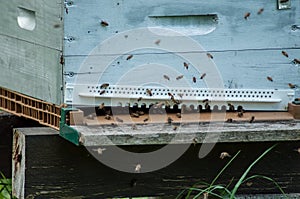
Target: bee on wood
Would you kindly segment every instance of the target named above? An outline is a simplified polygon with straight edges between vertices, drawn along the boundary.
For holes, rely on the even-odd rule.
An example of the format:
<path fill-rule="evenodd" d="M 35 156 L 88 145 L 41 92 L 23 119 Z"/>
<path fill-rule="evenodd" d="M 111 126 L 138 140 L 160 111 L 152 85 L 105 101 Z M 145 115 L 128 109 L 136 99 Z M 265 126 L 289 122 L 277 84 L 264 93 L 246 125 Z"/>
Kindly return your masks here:
<path fill-rule="evenodd" d="M 300 59 L 296 59 L 296 57 L 293 61 L 294 64 L 300 64 Z"/>
<path fill-rule="evenodd" d="M 101 26 L 105 27 L 109 26 L 108 22 L 107 22 L 103 20 L 102 19 L 100 23 L 101 25 Z"/>
<path fill-rule="evenodd" d="M 224 159 L 226 157 L 231 157 L 231 155 L 227 152 L 222 152 L 220 155 L 220 159 Z"/>
<path fill-rule="evenodd" d="M 206 102 L 204 106 L 205 108 L 205 110 L 209 111 L 210 110 L 210 106 L 208 102 Z"/>
<path fill-rule="evenodd" d="M 149 117 L 148 117 L 144 119 L 143 122 L 147 122 L 149 119 Z"/>
<path fill-rule="evenodd" d="M 252 116 L 249 122 L 249 123 L 253 123 L 255 119 L 255 116 Z"/>
<path fill-rule="evenodd" d="M 159 39 L 155 41 L 155 44 L 158 45 L 160 44 L 161 40 Z"/>
<path fill-rule="evenodd" d="M 135 172 L 139 173 L 140 172 L 142 167 L 141 164 L 137 164 L 135 167 Z"/>
<path fill-rule="evenodd" d="M 243 112 L 241 111 L 242 112 L 238 112 L 238 117 L 243 117 Z"/>
<path fill-rule="evenodd" d="M 142 100 L 142 97 L 139 97 L 137 100 L 138 102 Z"/>
<path fill-rule="evenodd" d="M 209 53 L 206 54 L 208 58 L 213 59 L 213 55 Z"/>
<path fill-rule="evenodd" d="M 137 113 L 131 113 L 131 117 L 139 118 L 140 115 Z"/>
<path fill-rule="evenodd" d="M 176 77 L 176 80 L 179 80 L 183 78 L 183 75 L 180 75 Z"/>
<path fill-rule="evenodd" d="M 289 56 L 287 52 L 285 51 L 280 52 L 283 53 L 281 54 L 288 58 Z"/>
<path fill-rule="evenodd" d="M 233 119 L 231 118 L 229 118 L 225 121 L 228 123 L 232 123 L 233 121 Z"/>
<path fill-rule="evenodd" d="M 288 84 L 291 89 L 294 89 L 298 87 L 296 84 L 288 83 L 290 84 Z"/>
<path fill-rule="evenodd" d="M 105 90 L 101 90 L 103 91 L 100 91 L 99 95 L 101 95 L 105 94 Z"/>
<path fill-rule="evenodd" d="M 123 119 L 122 119 L 118 117 L 116 117 L 116 121 L 122 123 L 124 122 Z"/>
<path fill-rule="evenodd" d="M 152 91 L 150 89 L 146 89 L 146 91 L 147 95 L 152 96 L 153 96 Z"/>
<path fill-rule="evenodd" d="M 104 106 L 105 107 L 104 103 L 103 103 L 99 105 L 98 109 L 100 110 L 104 110 Z"/>
<path fill-rule="evenodd" d="M 189 68 L 189 64 L 185 62 L 183 62 L 184 67 L 187 69 Z"/>
<path fill-rule="evenodd" d="M 176 117 L 179 118 L 181 118 L 181 113 L 176 113 Z"/>
<path fill-rule="evenodd" d="M 178 127 L 177 126 L 173 126 L 173 130 L 176 131 Z"/>
<path fill-rule="evenodd" d="M 234 106 L 230 103 L 228 103 L 229 109 L 229 111 L 232 111 L 230 112 L 234 111 Z"/>
<path fill-rule="evenodd" d="M 163 75 L 164 79 L 165 79 L 169 81 L 170 80 L 169 76 L 165 75 Z"/>
<path fill-rule="evenodd" d="M 257 13 L 259 15 L 263 13 L 264 9 L 265 8 L 260 8 Z"/>
<path fill-rule="evenodd" d="M 170 117 L 167 118 L 167 123 L 170 124 L 172 123 L 173 119 Z"/>
<path fill-rule="evenodd" d="M 105 89 L 109 87 L 109 84 L 107 83 L 103 83 L 100 87 L 100 89 Z"/>
<path fill-rule="evenodd" d="M 111 116 L 107 114 L 104 118 L 107 120 L 111 120 Z"/>
<path fill-rule="evenodd" d="M 248 13 L 245 13 L 244 18 L 246 20 L 250 17 L 251 13 L 250 12 L 246 12 Z"/>
<path fill-rule="evenodd" d="M 192 79 L 195 84 L 196 82 L 196 77 L 193 77 Z"/>
<path fill-rule="evenodd" d="M 206 75 L 206 73 L 203 73 L 200 78 L 201 79 L 203 79 Z"/>
<path fill-rule="evenodd" d="M 272 82 L 273 82 L 273 78 L 269 76 L 267 76 L 267 80 L 268 80 Z"/>
<path fill-rule="evenodd" d="M 129 59 L 133 58 L 133 55 L 128 55 L 126 59 L 127 60 L 131 60 Z"/>

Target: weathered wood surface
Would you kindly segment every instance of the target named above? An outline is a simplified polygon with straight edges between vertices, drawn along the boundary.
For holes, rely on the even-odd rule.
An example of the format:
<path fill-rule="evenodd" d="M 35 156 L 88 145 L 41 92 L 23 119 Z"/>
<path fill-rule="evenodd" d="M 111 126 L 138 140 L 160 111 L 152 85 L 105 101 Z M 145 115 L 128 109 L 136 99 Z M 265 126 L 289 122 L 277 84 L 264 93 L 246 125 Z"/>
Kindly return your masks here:
<path fill-rule="evenodd" d="M 12 168 L 11 160 L 12 158 L 12 148 L 13 132 L 13 128 L 30 127 L 36 126 L 34 127 L 40 126 L 38 123 L 24 118 L 15 116 L 11 114 L 1 111 L 0 112 L 0 170 L 7 178 L 11 178 Z"/>
<path fill-rule="evenodd" d="M 63 6 L 63 1 L 59 0 L 55 1 L 26 1 L 17 0 L 9 1 L 1 0 L 1 9 L 2 16 L 0 20 L 0 65 L 1 69 L 0 80 L 0 86 L 40 99 L 53 103 L 60 104 L 62 100 L 62 66 L 60 63 L 60 56 L 62 52 L 63 32 L 62 12 Z M 34 13 L 35 28 L 32 31 L 21 28 L 18 24 L 18 18 L 26 11 Z M 30 21 L 28 18 L 27 22 L 29 25 Z"/>
<path fill-rule="evenodd" d="M 241 150 L 240 154 L 237 158 L 216 183 L 228 184 L 232 181 L 232 187 L 245 169 L 264 151 L 275 143 L 279 144 L 257 164 L 252 170 L 249 175 L 254 174 L 261 174 L 272 178 L 277 181 L 282 188 L 288 193 L 300 192 L 300 168 L 299 166 L 300 162 L 299 153 L 295 151 L 300 145 L 300 141 L 278 142 L 256 142 L 218 143 L 206 157 L 199 159 L 197 155 L 200 147 L 200 144 L 190 146 L 188 150 L 174 162 L 168 166 L 157 171 L 146 173 L 130 173 L 120 172 L 110 168 L 95 159 L 83 146 L 77 147 L 66 141 L 58 136 L 56 131 L 48 128 L 28 128 L 26 129 L 16 129 L 14 133 L 14 152 L 16 147 L 23 144 L 24 148 L 19 148 L 19 153 L 25 153 L 19 162 L 13 161 L 14 170 L 13 183 L 14 194 L 22 198 L 19 194 L 25 190 L 25 197 L 30 198 L 59 198 L 64 197 L 87 198 L 96 198 L 140 196 L 162 196 L 174 198 L 183 188 L 190 186 L 200 181 L 210 182 L 220 170 L 230 159 L 219 159 L 221 152 L 226 151 L 232 155 Z M 238 193 L 241 194 L 256 194 L 254 193 L 266 194 L 279 193 L 272 183 L 262 180 L 253 180 L 247 185 L 243 185 Z M 141 146 L 122 146 L 125 150 L 142 153 L 159 149 L 162 145 L 145 145 Z M 103 154 L 103 158 L 113 158 L 111 157 L 105 157 L 110 148 L 108 145 Z M 24 187 L 21 187 L 22 183 L 16 183 L 16 178 L 23 179 Z M 258 198 L 255 196 L 249 197 L 245 196 L 242 198 Z M 171 145 L 176 149 L 180 145 Z M 278 195 L 270 198 L 279 198 Z M 152 161 L 160 161 L 158 158 Z M 294 199 L 300 195 L 294 195 Z M 131 169 L 134 171 L 134 164 Z M 20 139 L 20 135 L 24 140 Z M 147 165 L 142 165 L 142 168 Z"/>
<path fill-rule="evenodd" d="M 291 141 L 300 140 L 300 125 L 299 121 L 292 121 L 262 122 L 256 122 L 252 123 L 246 122 L 239 122 L 225 123 L 221 122 L 201 123 L 176 123 L 170 124 L 166 123 L 156 124 L 140 124 L 134 125 L 134 130 L 132 125 L 120 123 L 114 123 L 114 125 L 88 126 L 73 126 L 81 135 L 80 140 L 84 146 L 104 145 L 109 145 L 113 144 L 120 145 L 132 145 L 155 144 L 164 144 L 173 143 L 171 144 L 193 143 L 195 138 L 200 144 L 205 140 L 206 143 L 215 142 L 253 142 L 276 141 Z M 176 125 L 176 130 L 173 129 Z"/>

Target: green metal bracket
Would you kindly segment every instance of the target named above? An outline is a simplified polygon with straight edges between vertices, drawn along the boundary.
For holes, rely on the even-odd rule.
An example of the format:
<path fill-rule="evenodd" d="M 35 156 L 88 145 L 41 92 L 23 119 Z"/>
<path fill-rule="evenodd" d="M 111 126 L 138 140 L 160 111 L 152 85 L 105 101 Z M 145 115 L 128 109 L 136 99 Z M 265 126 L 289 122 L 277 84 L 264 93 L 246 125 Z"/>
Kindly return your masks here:
<path fill-rule="evenodd" d="M 64 138 L 69 141 L 78 146 L 80 145 L 79 140 L 79 132 L 75 129 L 71 127 L 67 124 L 67 118 L 69 114 L 70 111 L 77 111 L 77 109 L 73 108 L 62 108 L 61 111 L 60 128 L 60 136 Z"/>

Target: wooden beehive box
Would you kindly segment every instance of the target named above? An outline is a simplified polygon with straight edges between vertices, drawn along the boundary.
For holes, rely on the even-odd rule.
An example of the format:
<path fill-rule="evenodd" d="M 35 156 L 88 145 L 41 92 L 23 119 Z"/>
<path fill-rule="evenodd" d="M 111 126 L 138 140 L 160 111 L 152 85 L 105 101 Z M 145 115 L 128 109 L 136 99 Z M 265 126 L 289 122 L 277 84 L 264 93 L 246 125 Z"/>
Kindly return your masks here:
<path fill-rule="evenodd" d="M 2 14 L 0 21 L 0 64 L 1 68 L 0 86 L 39 99 L 56 104 L 97 105 L 102 102 L 113 105 L 128 103 L 136 103 L 136 98 L 143 97 L 146 105 L 168 98 L 167 92 L 172 92 L 178 100 L 182 94 L 186 99 L 188 104 L 196 104 L 207 98 L 222 98 L 215 100 L 215 105 L 222 105 L 221 101 L 244 104 L 248 109 L 269 110 L 286 110 L 288 102 L 299 96 L 295 90 L 300 83 L 300 46 L 300 4 L 296 1 L 274 1 L 251 0 L 246 1 L 228 0 L 222 2 L 215 0 L 208 1 L 190 0 L 186 1 L 156 0 L 149 1 L 95 0 L 82 1 L 78 0 L 32 1 L 11 0 L 1 2 Z M 104 82 L 110 85 L 106 90 L 100 87 Z M 147 89 L 153 92 L 154 97 L 148 96 Z M 288 83 L 295 85 L 296 88 L 290 88 Z"/>

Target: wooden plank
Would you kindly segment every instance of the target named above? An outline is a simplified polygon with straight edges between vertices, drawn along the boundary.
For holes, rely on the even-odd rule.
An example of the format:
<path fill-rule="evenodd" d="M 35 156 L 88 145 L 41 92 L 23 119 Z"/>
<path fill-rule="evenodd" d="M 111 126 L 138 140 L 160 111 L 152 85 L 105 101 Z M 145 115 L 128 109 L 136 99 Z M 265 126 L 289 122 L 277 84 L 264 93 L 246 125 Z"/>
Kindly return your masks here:
<path fill-rule="evenodd" d="M 23 144 L 25 148 L 16 154 L 25 153 L 20 162 L 13 161 L 13 185 L 14 195 L 20 198 L 27 197 L 40 197 L 44 198 L 53 197 L 57 198 L 64 197 L 82 197 L 99 198 L 145 196 L 161 196 L 174 198 L 183 188 L 190 186 L 200 181 L 210 182 L 229 160 L 219 158 L 221 152 L 226 151 L 232 155 L 241 150 L 240 154 L 237 158 L 216 183 L 227 184 L 232 181 L 230 189 L 252 161 L 256 159 L 262 152 L 274 144 L 278 143 L 275 149 L 265 156 L 253 169 L 249 175 L 260 174 L 268 176 L 276 180 L 281 187 L 288 193 L 295 193 L 299 191 L 300 172 L 299 163 L 299 154 L 293 150 L 300 146 L 300 141 L 278 142 L 261 142 L 255 143 L 251 142 L 225 143 L 218 143 L 206 157 L 199 159 L 197 154 L 201 145 L 191 145 L 187 151 L 173 163 L 156 171 L 145 173 L 134 173 L 135 163 L 124 161 L 119 164 L 127 164 L 132 168 L 133 173 L 120 172 L 109 167 L 96 160 L 84 147 L 77 147 L 59 137 L 56 131 L 48 128 L 27 128 L 25 129 L 16 129 L 14 133 L 14 153 L 17 147 Z M 243 185 L 238 194 L 274 194 L 279 193 L 274 184 L 261 180 L 254 180 L 247 185 Z M 163 145 L 151 145 L 135 146 L 123 146 L 122 149 L 138 153 L 143 153 L 159 149 Z M 101 157 L 105 159 L 115 157 L 111 153 L 113 146 L 107 146 Z M 23 179 L 24 186 L 20 183 L 16 185 L 16 179 Z M 171 145 L 175 151 L 181 145 Z M 160 162 L 159 158 L 152 161 Z M 20 195 L 23 190 L 25 195 Z M 142 165 L 142 169 L 148 165 Z M 241 198 L 249 198 L 245 196 Z"/>

